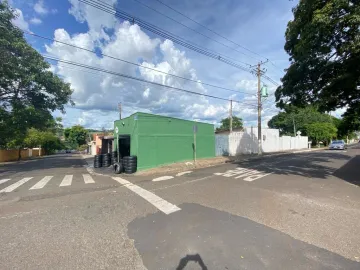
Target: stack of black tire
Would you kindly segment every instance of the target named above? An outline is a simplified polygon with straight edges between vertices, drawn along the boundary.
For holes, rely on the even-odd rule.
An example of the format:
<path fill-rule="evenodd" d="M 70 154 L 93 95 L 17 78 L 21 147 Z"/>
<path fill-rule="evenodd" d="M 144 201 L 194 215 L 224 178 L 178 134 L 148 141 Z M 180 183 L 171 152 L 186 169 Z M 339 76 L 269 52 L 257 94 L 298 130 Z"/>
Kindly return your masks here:
<path fill-rule="evenodd" d="M 137 156 L 125 156 L 122 161 L 123 161 L 124 172 L 128 174 L 131 174 L 136 172 L 137 168 Z"/>
<path fill-rule="evenodd" d="M 113 151 L 111 154 L 111 158 L 112 164 L 113 166 L 115 162 L 116 164 L 117 160 L 117 151 Z"/>
<path fill-rule="evenodd" d="M 94 168 L 97 168 L 102 167 L 102 155 L 95 155 L 94 158 Z"/>
<path fill-rule="evenodd" d="M 102 166 L 105 167 L 109 167 L 111 164 L 111 154 L 107 153 L 109 154 L 103 154 L 102 157 Z"/>

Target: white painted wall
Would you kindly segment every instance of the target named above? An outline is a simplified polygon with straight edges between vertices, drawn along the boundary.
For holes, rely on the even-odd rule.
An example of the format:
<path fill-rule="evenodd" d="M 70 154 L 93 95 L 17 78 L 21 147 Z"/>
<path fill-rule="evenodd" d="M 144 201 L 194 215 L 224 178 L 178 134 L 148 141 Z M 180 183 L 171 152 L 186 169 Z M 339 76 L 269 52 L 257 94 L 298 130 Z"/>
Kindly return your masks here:
<path fill-rule="evenodd" d="M 258 143 L 257 128 L 253 127 L 249 128 L 245 128 L 243 132 L 234 132 L 230 134 L 226 135 L 221 134 L 215 135 L 216 151 L 216 156 L 228 156 L 226 155 L 234 156 L 240 154 L 252 154 L 258 152 Z M 285 136 L 279 137 L 279 129 L 262 129 L 262 152 L 266 153 L 290 150 L 297 149 L 303 149 L 308 147 L 308 137 L 300 136 L 295 137 Z"/>

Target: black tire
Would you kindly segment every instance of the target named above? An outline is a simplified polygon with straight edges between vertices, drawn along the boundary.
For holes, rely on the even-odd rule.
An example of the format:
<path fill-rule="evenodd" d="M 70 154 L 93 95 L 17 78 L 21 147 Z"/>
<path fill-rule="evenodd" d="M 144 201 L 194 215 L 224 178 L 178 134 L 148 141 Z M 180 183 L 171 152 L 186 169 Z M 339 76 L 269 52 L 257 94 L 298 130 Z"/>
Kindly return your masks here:
<path fill-rule="evenodd" d="M 136 163 L 135 165 L 133 165 L 123 164 L 124 168 L 127 169 L 136 169 L 137 167 Z"/>
<path fill-rule="evenodd" d="M 123 165 L 121 163 L 117 163 L 117 161 L 114 165 L 114 170 L 115 174 L 120 174 L 123 170 Z"/>
<path fill-rule="evenodd" d="M 128 174 L 132 174 L 136 172 L 136 170 L 125 170 L 125 173 Z"/>
<path fill-rule="evenodd" d="M 124 159 L 124 161 L 137 161 L 137 156 L 126 156 L 122 159 Z"/>
<path fill-rule="evenodd" d="M 96 155 L 94 158 L 94 162 L 101 162 L 102 161 L 102 157 L 100 155 Z"/>
<path fill-rule="evenodd" d="M 126 168 L 126 166 L 131 167 L 135 166 L 136 167 L 137 167 L 137 163 L 135 162 L 136 163 L 124 162 L 123 164 Z"/>

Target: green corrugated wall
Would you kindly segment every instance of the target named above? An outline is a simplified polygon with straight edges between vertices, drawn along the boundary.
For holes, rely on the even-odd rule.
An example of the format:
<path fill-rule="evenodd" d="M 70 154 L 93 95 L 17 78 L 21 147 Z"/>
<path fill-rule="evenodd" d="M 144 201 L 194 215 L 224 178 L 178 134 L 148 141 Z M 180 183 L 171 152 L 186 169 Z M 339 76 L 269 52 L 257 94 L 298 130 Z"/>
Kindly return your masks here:
<path fill-rule="evenodd" d="M 188 160 L 193 160 L 194 156 L 193 145 L 194 139 L 193 130 L 193 126 L 196 125 L 198 129 L 196 136 L 197 154 L 197 158 L 215 157 L 215 143 L 214 126 L 210 124 L 196 122 L 173 118 L 143 113 L 135 113 L 127 118 L 120 120 L 114 122 L 114 129 L 118 128 L 119 134 L 126 134 L 131 136 L 131 155 L 138 155 L 138 170 L 150 168 L 165 164 Z"/>

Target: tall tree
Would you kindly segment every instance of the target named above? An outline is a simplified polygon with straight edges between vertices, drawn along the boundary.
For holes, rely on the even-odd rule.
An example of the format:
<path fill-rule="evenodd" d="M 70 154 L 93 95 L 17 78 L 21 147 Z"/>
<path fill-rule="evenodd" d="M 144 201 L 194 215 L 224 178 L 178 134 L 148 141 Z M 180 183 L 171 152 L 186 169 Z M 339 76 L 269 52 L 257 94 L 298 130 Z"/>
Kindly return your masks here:
<path fill-rule="evenodd" d="M 309 104 L 318 104 L 320 111 L 331 111 L 347 105 L 351 112 L 360 114 L 360 14 L 360 5 L 358 0 L 313 0 L 311 1 L 302 1 L 293 9 L 294 19 L 288 23 L 285 35 L 286 39 L 285 50 L 290 56 L 291 64 L 282 80 L 283 85 L 276 90 L 276 99 L 280 108 L 290 103 L 297 106 L 303 106 Z"/>
<path fill-rule="evenodd" d="M 270 119 L 268 123 L 268 127 L 279 129 L 281 135 L 289 135 L 294 136 L 294 129 L 295 127 L 295 132 L 300 131 L 302 132 L 302 135 L 307 135 L 306 125 L 311 124 L 316 122 L 325 123 L 332 123 L 336 126 L 340 120 L 327 114 L 319 112 L 316 107 L 310 106 L 303 108 L 297 108 L 293 106 L 287 106 L 285 111 L 281 112 Z"/>
<path fill-rule="evenodd" d="M 7 131 L 1 131 L 0 146 L 15 147 L 22 147 L 23 141 L 26 136 L 28 129 L 33 127 L 42 129 L 46 128 L 46 123 L 52 119 L 51 112 L 55 110 L 64 111 L 66 103 L 72 104 L 71 97 L 72 91 L 69 84 L 63 82 L 60 78 L 48 70 L 50 66 L 37 51 L 30 46 L 26 41 L 21 31 L 12 24 L 12 20 L 16 18 L 16 12 L 8 5 L 7 1 L 1 1 L 0 4 L 0 77 L 0 125 L 6 125 Z"/>
<path fill-rule="evenodd" d="M 64 131 L 65 139 L 70 143 L 76 144 L 76 146 L 78 146 L 86 144 L 88 132 L 87 131 L 85 128 L 79 125 L 76 125 L 70 128 L 66 128 Z"/>
<path fill-rule="evenodd" d="M 232 118 L 232 128 L 235 129 L 243 129 L 243 122 L 242 118 L 241 118 L 234 116 Z M 221 125 L 218 129 L 217 127 L 217 131 L 223 131 L 230 130 L 230 118 L 228 117 L 221 120 Z"/>
<path fill-rule="evenodd" d="M 306 125 L 307 135 L 317 143 L 322 140 L 326 146 L 330 141 L 331 139 L 336 138 L 337 134 L 337 129 L 334 124 L 330 123 L 320 123 L 316 122 L 311 124 Z"/>

